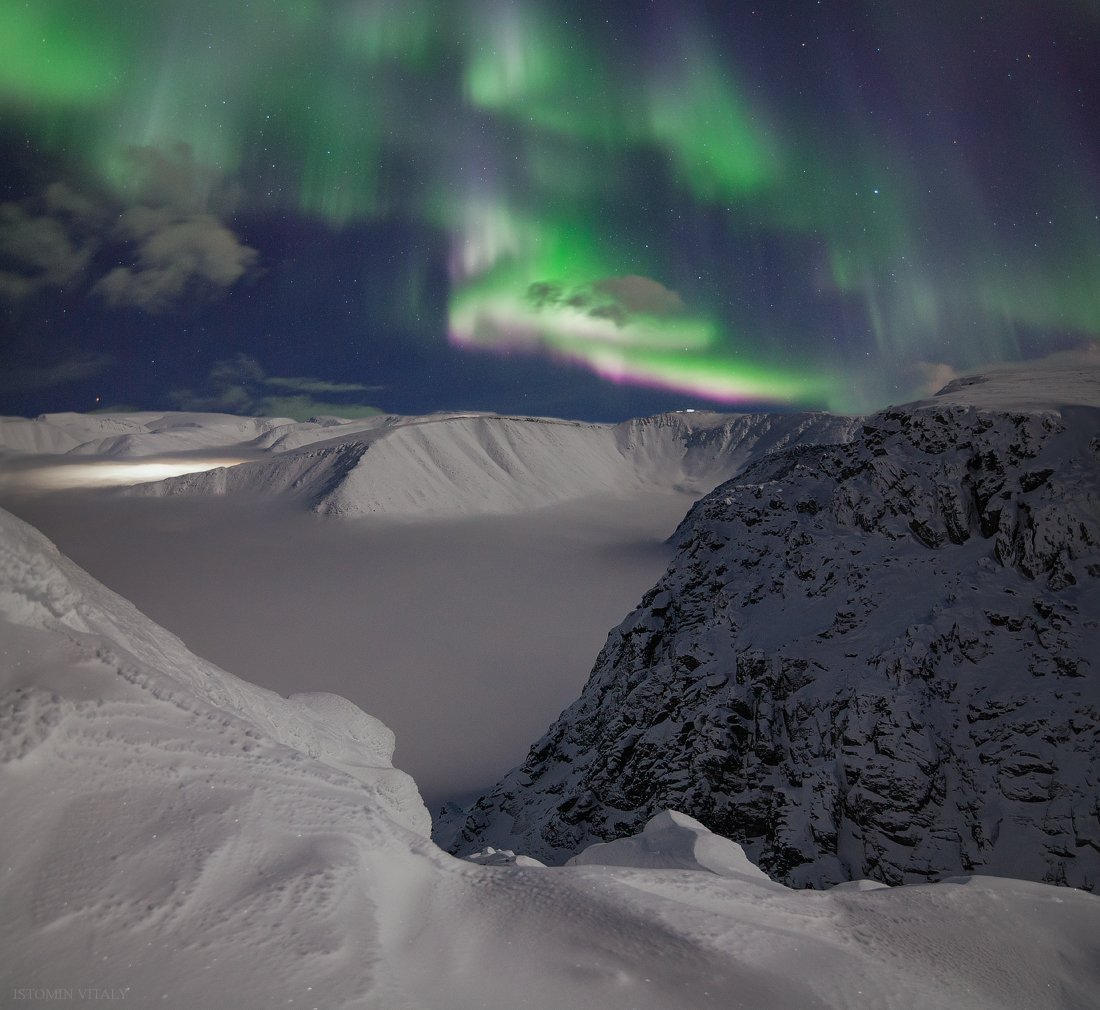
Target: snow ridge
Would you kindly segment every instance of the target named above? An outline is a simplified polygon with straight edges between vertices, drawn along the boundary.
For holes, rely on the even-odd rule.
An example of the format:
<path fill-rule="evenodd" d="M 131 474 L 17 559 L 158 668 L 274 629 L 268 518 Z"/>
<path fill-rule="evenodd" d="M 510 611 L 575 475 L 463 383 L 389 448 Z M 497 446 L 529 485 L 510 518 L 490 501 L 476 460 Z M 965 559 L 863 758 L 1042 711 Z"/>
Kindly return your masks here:
<path fill-rule="evenodd" d="M 856 419 L 818 413 L 783 415 L 730 415 L 682 412 L 606 426 L 542 418 L 489 415 L 450 415 L 401 419 L 375 419 L 368 432 L 361 424 L 349 434 L 334 426 L 330 438 L 286 451 L 272 458 L 137 486 L 131 493 L 151 496 L 174 495 L 273 494 L 297 498 L 319 514 L 347 516 L 374 514 L 405 517 L 511 513 L 587 496 L 630 493 L 646 485 L 703 494 L 754 458 L 787 445 L 844 441 L 856 426 Z M 297 436 L 288 443 L 282 439 L 271 442 L 272 448 L 296 444 Z"/>
<path fill-rule="evenodd" d="M 846 444 L 794 447 L 760 459 L 697 504 L 676 531 L 677 556 L 666 574 L 607 640 L 582 695 L 532 748 L 526 760 L 464 814 L 445 819 L 436 834 L 456 851 L 492 845 L 553 862 L 592 842 L 634 834 L 662 808 L 678 809 L 743 845 L 753 862 L 793 886 L 822 887 L 859 876 L 895 884 L 966 872 L 994 873 L 1091 889 L 1100 881 L 1100 486 L 1100 409 L 1095 405 L 1060 405 L 1008 411 L 966 404 L 963 386 L 943 398 L 879 412 Z M 995 381 L 981 395 L 995 401 Z"/>
<path fill-rule="evenodd" d="M 36 418 L 0 417 L 0 448 L 1 452 L 131 458 L 252 444 L 270 433 L 299 425 L 287 418 L 255 418 L 226 414 L 178 412 L 146 412 L 87 414 L 64 412 L 40 415 Z"/>

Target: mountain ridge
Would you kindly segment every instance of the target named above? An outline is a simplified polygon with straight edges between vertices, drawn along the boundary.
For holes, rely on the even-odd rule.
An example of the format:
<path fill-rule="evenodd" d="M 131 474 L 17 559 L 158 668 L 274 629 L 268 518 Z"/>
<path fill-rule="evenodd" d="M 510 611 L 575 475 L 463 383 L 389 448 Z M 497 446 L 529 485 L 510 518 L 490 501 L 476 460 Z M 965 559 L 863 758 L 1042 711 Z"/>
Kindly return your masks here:
<path fill-rule="evenodd" d="M 757 456 L 789 444 L 844 440 L 856 426 L 856 419 L 825 414 L 715 414 L 671 413 L 612 425 L 496 415 L 456 415 L 379 425 L 365 439 L 361 432 L 333 437 L 266 459 L 140 485 L 130 492 L 142 496 L 252 494 L 273 494 L 294 497 L 319 514 L 347 516 L 378 514 L 404 517 L 510 513 L 586 496 L 631 493 L 644 486 L 703 493 Z"/>

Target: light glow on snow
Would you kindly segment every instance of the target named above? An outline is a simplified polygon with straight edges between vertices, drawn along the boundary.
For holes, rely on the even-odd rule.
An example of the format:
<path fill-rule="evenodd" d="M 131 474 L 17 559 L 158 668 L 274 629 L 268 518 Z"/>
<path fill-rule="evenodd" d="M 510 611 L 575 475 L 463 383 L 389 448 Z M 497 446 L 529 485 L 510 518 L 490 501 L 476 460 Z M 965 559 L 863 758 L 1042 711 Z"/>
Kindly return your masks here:
<path fill-rule="evenodd" d="M 161 480 L 190 473 L 197 473 L 235 465 L 243 461 L 241 457 L 222 458 L 197 458 L 152 461 L 114 460 L 65 464 L 53 459 L 48 467 L 18 470 L 10 473 L 4 478 L 3 484 L 23 490 L 60 490 L 69 488 L 120 487 Z"/>

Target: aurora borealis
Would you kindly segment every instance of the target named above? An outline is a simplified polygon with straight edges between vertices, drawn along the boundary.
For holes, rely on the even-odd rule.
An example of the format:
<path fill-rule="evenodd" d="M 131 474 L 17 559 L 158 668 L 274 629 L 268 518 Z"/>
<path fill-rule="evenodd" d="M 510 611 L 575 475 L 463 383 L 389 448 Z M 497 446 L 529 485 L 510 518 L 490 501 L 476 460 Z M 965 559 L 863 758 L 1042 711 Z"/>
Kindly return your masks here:
<path fill-rule="evenodd" d="M 11 414 L 117 405 L 273 412 L 353 412 L 374 405 L 405 413 L 465 407 L 610 419 L 675 406 L 746 404 L 860 410 L 914 397 L 956 371 L 1078 347 L 1100 337 L 1100 8 L 1093 0 L 899 3 L 577 2 L 570 0 L 0 0 L 0 361 L 0 409 Z"/>

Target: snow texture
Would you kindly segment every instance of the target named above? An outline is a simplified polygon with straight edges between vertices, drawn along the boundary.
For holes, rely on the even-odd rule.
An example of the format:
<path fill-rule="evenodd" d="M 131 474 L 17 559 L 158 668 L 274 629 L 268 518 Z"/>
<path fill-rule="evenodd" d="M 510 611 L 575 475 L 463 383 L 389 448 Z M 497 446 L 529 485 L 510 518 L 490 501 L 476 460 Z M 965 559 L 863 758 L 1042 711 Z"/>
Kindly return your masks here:
<path fill-rule="evenodd" d="M 1100 991 L 1100 898 L 1071 888 L 974 875 L 910 887 L 875 887 L 863 879 L 825 891 L 795 891 L 765 877 L 748 847 L 710 833 L 702 816 L 659 807 L 567 867 L 540 867 L 525 846 L 486 848 L 472 861 L 454 859 L 427 839 L 428 815 L 410 778 L 392 768 L 393 737 L 382 724 L 336 695 L 277 696 L 213 667 L 70 562 L 33 528 L 0 511 L 0 993 L 12 1004 L 111 999 L 136 1007 L 259 1008 L 286 1005 L 342 1010 L 591 1010 L 886 1008 L 890 1010 L 1085 1010 Z M 821 740 L 855 751 L 850 768 L 876 770 L 910 740 L 917 713 L 934 743 L 958 691 L 968 699 L 955 729 L 977 732 L 995 782 L 1025 779 L 1058 787 L 1056 797 L 1027 807 L 1059 818 L 1096 758 L 1065 758 L 1096 729 L 1084 700 L 1090 680 L 1050 658 L 1080 659 L 1097 622 L 1088 610 L 1094 530 L 1083 517 L 1095 470 L 1095 417 L 1056 411 L 1004 415 L 948 405 L 949 433 L 924 406 L 881 417 L 852 446 L 802 447 L 754 462 L 738 481 L 702 502 L 681 526 L 681 558 L 640 610 L 612 635 L 591 683 L 617 662 L 621 694 L 608 698 L 608 717 L 658 731 L 647 769 L 658 789 L 689 739 L 701 734 L 712 754 L 738 733 L 708 737 L 703 713 L 735 714 L 737 663 L 723 676 L 716 658 L 729 643 L 734 612 L 757 637 L 743 682 L 752 701 L 751 767 L 768 767 L 772 749 L 802 739 L 786 702 L 802 690 L 812 713 L 815 677 L 843 703 L 812 721 Z M 964 617 L 998 606 L 977 637 L 1001 652 L 998 677 L 961 650 L 971 629 L 940 639 L 948 619 L 932 614 L 908 651 L 840 673 L 793 665 L 817 618 L 810 582 L 834 605 L 830 571 L 845 581 L 849 563 L 864 575 L 851 584 L 869 618 L 852 629 L 851 649 L 904 622 L 901 588 L 919 598 L 977 585 Z M 767 600 L 758 626 L 745 620 L 757 603 L 727 601 L 757 583 L 716 589 L 713 573 L 762 545 Z M 812 580 L 793 575 L 782 533 L 806 514 L 824 526 L 792 546 L 815 566 Z M 653 646 L 649 668 L 666 679 L 647 695 L 629 662 L 634 625 Z M 887 707 L 859 723 L 848 710 L 883 679 Z M 575 742 L 556 769 L 563 788 L 586 769 L 587 752 Z M 798 511 L 797 504 L 843 486 L 836 510 Z M 1009 758 L 1048 743 L 1053 773 Z M 942 585 L 924 587 L 931 570 L 905 571 L 922 553 L 937 558 Z M 980 449 L 981 467 L 946 476 L 942 467 Z M 988 478 L 1005 480 L 1006 505 L 982 501 Z M 583 822 L 569 811 L 597 808 L 579 795 L 558 817 L 571 830 Z M 929 487 L 944 490 L 943 509 L 916 511 Z M 639 787 L 629 750 L 619 750 L 623 782 Z M 1025 586 L 1034 625 L 1014 623 Z M 701 722 L 684 730 L 679 710 L 690 703 Z M 883 444 L 908 481 L 884 472 Z M 998 508 L 996 533 L 982 534 L 981 517 Z M 648 704 L 665 704 L 670 715 L 648 723 Z M 672 473 L 689 475 L 685 457 L 673 454 Z M 1003 820 L 1025 808 L 1004 797 Z M 872 562 L 897 579 L 879 586 Z M 948 563 L 954 551 L 972 551 L 973 561 Z M 865 551 L 836 560 L 838 545 Z M 1004 554 L 986 557 L 1001 532 Z M 946 492 L 966 489 L 962 505 Z M 956 545 L 947 530 L 969 534 Z"/>
<path fill-rule="evenodd" d="M 709 832 L 699 821 L 679 812 L 667 810 L 656 815 L 646 823 L 640 834 L 604 843 L 595 843 L 568 861 L 568 865 L 602 865 L 644 867 L 656 869 L 680 869 L 708 871 L 723 877 L 742 877 L 758 883 L 770 880 L 765 873 L 749 861 L 740 845 Z"/>
<path fill-rule="evenodd" d="M 760 459 L 695 505 L 674 536 L 678 554 L 664 577 L 609 637 L 581 696 L 532 748 L 526 760 L 464 814 L 447 816 L 436 835 L 458 852 L 491 844 L 557 863 L 587 844 L 635 834 L 657 811 L 674 807 L 742 844 L 754 863 L 791 885 L 824 887 L 856 877 L 898 884 L 978 871 L 1091 889 L 1100 881 L 1100 393 L 1096 370 L 1025 376 L 1011 371 L 961 379 L 928 401 L 888 409 L 864 421 L 855 439 L 842 445 L 791 448 Z"/>
<path fill-rule="evenodd" d="M 253 1008 L 294 1005 L 332 1010 L 457 1010 L 528 1007 L 536 1010 L 750 1008 L 1086 1008 L 1100 985 L 1100 899 L 1082 892 L 991 878 L 873 891 L 793 892 L 753 872 L 738 848 L 676 813 L 661 814 L 633 847 L 650 867 L 659 851 L 687 870 L 599 865 L 598 852 L 575 868 L 544 868 L 521 856 L 488 853 L 480 865 L 450 858 L 425 838 L 426 813 L 408 779 L 387 765 L 393 739 L 379 723 L 335 696 L 277 697 L 212 667 L 62 557 L 39 533 L 0 512 L 0 853 L 0 987 L 10 1005 L 109 999 L 134 1007 Z"/>

